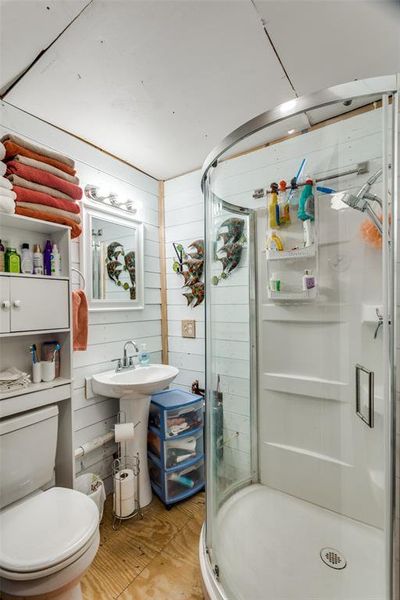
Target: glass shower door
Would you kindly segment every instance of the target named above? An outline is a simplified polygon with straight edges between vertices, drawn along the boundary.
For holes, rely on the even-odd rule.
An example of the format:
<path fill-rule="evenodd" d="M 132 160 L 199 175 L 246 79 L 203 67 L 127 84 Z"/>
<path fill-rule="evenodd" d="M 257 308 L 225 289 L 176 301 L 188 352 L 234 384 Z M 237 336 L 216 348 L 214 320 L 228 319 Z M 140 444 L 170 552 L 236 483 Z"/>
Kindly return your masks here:
<path fill-rule="evenodd" d="M 234 492 L 255 480 L 257 474 L 256 461 L 256 437 L 253 426 L 254 418 L 253 409 L 256 397 L 255 345 L 254 341 L 255 329 L 254 211 L 228 204 L 212 194 L 208 205 L 207 236 L 206 292 L 207 296 L 206 318 L 208 327 L 207 346 L 207 418 L 209 423 L 207 445 L 208 466 L 207 507 L 207 543 L 211 555 L 218 555 L 218 538 L 213 536 L 217 530 L 214 525 L 223 504 Z"/>

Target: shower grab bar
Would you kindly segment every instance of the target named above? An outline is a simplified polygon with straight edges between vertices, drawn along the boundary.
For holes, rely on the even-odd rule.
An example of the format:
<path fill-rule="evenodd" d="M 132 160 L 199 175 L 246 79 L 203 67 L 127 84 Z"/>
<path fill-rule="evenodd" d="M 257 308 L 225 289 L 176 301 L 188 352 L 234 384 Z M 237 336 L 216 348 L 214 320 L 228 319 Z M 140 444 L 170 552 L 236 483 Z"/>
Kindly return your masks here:
<path fill-rule="evenodd" d="M 356 372 L 356 414 L 368 427 L 373 428 L 374 426 L 374 372 L 367 369 L 360 364 L 356 364 L 355 368 Z M 361 377 L 367 378 L 368 401 L 367 406 L 367 414 L 364 413 L 361 404 L 361 397 L 365 388 L 362 385 Z"/>

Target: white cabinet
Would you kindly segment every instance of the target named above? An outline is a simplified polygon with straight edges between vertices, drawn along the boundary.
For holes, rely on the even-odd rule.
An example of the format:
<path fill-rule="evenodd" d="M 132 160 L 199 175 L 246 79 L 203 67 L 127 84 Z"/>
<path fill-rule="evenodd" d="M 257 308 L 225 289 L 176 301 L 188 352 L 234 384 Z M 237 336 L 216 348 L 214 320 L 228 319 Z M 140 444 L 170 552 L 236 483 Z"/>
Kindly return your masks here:
<path fill-rule="evenodd" d="M 1 315 L 1 333 L 64 329 L 69 328 L 69 282 L 66 280 L 36 277 L 26 277 L 22 276 L 14 277 L 1 276 L 1 300 L 2 304 Z"/>
<path fill-rule="evenodd" d="M 11 306 L 10 297 L 10 289 L 9 278 L 5 277 L 1 277 L 0 280 L 0 333 L 10 333 L 10 310 Z"/>

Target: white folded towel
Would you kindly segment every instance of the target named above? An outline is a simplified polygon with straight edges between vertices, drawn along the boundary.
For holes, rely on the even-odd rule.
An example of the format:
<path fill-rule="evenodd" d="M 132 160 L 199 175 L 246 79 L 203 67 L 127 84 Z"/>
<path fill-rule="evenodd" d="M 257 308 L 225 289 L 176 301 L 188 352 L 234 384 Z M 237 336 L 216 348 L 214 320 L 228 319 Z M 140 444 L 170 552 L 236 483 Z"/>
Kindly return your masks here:
<path fill-rule="evenodd" d="M 11 198 L 11 199 L 15 200 L 17 196 L 16 191 L 15 193 L 12 189 L 0 188 L 0 196 L 3 197 Z"/>
<path fill-rule="evenodd" d="M 31 383 L 30 379 L 30 375 L 14 367 L 12 367 L 0 372 L 0 392 L 5 392 L 27 387 Z"/>
<path fill-rule="evenodd" d="M 5 163 L 1 161 L 0 162 L 0 175 L 1 177 L 5 174 L 7 167 L 6 163 Z"/>
<path fill-rule="evenodd" d="M 0 161 L 1 159 L 2 161 L 6 154 L 6 149 L 3 143 L 1 141 L 0 143 Z"/>
<path fill-rule="evenodd" d="M 15 212 L 15 203 L 13 199 L 5 196 L 0 196 L 0 212 L 10 214 L 14 214 Z"/>
<path fill-rule="evenodd" d="M 14 187 L 13 186 L 10 180 L 5 177 L 1 176 L 0 177 L 0 188 L 4 188 L 10 190 Z M 0 163 L 0 164 L 4 164 L 5 163 Z M 1 194 L 1 190 L 0 192 Z"/>

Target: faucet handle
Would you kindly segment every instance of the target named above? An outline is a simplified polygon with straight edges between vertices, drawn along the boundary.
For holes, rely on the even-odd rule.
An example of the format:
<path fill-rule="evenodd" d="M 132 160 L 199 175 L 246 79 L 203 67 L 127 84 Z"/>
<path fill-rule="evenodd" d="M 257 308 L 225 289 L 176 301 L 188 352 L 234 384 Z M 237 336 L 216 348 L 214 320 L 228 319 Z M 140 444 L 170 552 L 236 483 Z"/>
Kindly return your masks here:
<path fill-rule="evenodd" d="M 115 358 L 117 359 L 112 359 L 111 362 L 117 362 L 116 371 L 121 370 L 122 368 L 122 362 L 121 358 Z"/>

